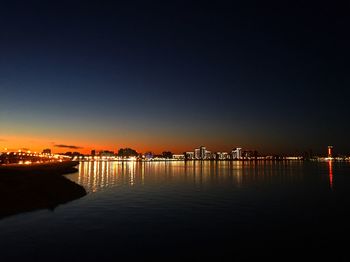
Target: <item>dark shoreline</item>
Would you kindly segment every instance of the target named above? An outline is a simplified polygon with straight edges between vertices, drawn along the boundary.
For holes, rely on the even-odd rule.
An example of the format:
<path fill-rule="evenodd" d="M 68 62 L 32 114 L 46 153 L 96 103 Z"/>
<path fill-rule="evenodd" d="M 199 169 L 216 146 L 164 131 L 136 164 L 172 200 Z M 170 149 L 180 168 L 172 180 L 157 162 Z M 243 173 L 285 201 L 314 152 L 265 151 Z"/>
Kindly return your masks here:
<path fill-rule="evenodd" d="M 62 175 L 78 171 L 75 166 L 80 162 L 70 161 L 63 162 L 52 162 L 27 165 L 8 165 L 0 166 L 0 219 L 9 216 L 24 212 L 28 212 L 40 209 L 54 209 L 59 205 L 77 199 L 86 195 L 86 190 L 81 186 L 71 181 Z"/>

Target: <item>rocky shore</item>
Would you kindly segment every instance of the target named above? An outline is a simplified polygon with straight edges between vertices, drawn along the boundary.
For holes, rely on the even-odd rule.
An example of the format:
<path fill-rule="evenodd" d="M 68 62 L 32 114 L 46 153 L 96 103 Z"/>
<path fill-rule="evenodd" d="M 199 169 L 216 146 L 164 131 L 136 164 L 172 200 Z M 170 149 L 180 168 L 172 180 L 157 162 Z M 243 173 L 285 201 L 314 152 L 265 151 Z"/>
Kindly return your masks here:
<path fill-rule="evenodd" d="M 40 209 L 53 209 L 59 205 L 77 199 L 86 195 L 85 189 L 81 186 L 64 177 L 63 175 L 78 171 L 75 167 L 78 163 L 73 161 L 66 161 L 64 162 L 53 162 L 25 165 L 8 165 L 0 166 L 0 219 L 7 216 L 14 215 L 19 213 L 32 211 Z"/>

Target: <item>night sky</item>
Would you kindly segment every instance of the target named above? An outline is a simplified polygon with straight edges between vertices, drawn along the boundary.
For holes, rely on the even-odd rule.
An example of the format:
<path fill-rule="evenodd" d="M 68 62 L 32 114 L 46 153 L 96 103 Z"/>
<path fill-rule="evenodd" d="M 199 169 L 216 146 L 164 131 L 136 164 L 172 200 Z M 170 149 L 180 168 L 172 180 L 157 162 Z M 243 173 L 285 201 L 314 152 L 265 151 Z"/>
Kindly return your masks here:
<path fill-rule="evenodd" d="M 332 144 L 337 152 L 350 153 L 348 100 L 350 92 L 349 39 L 349 5 L 337 5 L 333 2 L 281 1 L 270 3 L 263 1 L 198 2 L 186 1 L 94 1 L 1 1 L 0 13 L 0 148 L 41 150 L 48 147 L 57 152 L 75 151 L 88 152 L 93 148 L 115 150 L 126 145 L 142 152 L 150 150 L 156 152 L 167 150 L 179 153 L 203 144 L 212 150 L 229 150 L 238 146 L 267 153 L 293 153 L 311 149 L 326 154 L 326 146 Z"/>

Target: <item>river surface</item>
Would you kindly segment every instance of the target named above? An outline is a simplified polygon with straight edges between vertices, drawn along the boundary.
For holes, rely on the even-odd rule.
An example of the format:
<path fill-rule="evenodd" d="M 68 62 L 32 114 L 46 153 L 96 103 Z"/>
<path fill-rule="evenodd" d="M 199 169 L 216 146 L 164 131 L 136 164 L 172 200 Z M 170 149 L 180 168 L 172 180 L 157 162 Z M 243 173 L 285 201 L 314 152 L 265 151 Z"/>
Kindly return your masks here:
<path fill-rule="evenodd" d="M 191 259 L 195 261 L 209 258 L 213 261 L 243 261 L 267 258 L 279 261 L 328 259 L 332 261 L 350 261 L 350 253 L 347 246 L 350 230 L 350 216 L 348 210 L 350 206 L 350 163 L 341 162 L 209 162 L 82 162 L 79 166 L 79 172 L 66 176 L 71 180 L 84 186 L 88 192 L 87 196 L 60 206 L 52 210 L 42 210 L 17 215 L 0 220 L 0 261 L 118 261 L 135 260 L 140 261 L 160 259 L 163 261 Z"/>

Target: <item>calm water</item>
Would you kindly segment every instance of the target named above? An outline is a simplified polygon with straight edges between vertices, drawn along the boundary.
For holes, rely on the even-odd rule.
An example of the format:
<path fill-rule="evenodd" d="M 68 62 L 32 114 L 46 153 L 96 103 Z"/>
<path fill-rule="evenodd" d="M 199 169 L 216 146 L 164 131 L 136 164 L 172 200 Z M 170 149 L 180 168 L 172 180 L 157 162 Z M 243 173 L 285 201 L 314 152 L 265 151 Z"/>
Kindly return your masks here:
<path fill-rule="evenodd" d="M 1 261 L 23 260 L 44 261 L 96 261 L 161 259 L 165 261 L 174 258 L 178 260 L 212 258 L 213 261 L 234 260 L 240 261 L 266 257 L 281 261 L 298 259 L 300 260 L 326 258 L 332 261 L 350 261 L 350 254 L 344 246 L 350 232 L 350 216 L 348 212 L 350 201 L 350 163 L 321 163 L 293 162 L 289 163 L 193 162 L 154 163 L 86 162 L 80 164 L 78 172 L 67 177 L 85 187 L 89 193 L 86 197 L 60 206 L 53 210 L 43 210 L 18 215 L 0 220 L 0 241 Z"/>

